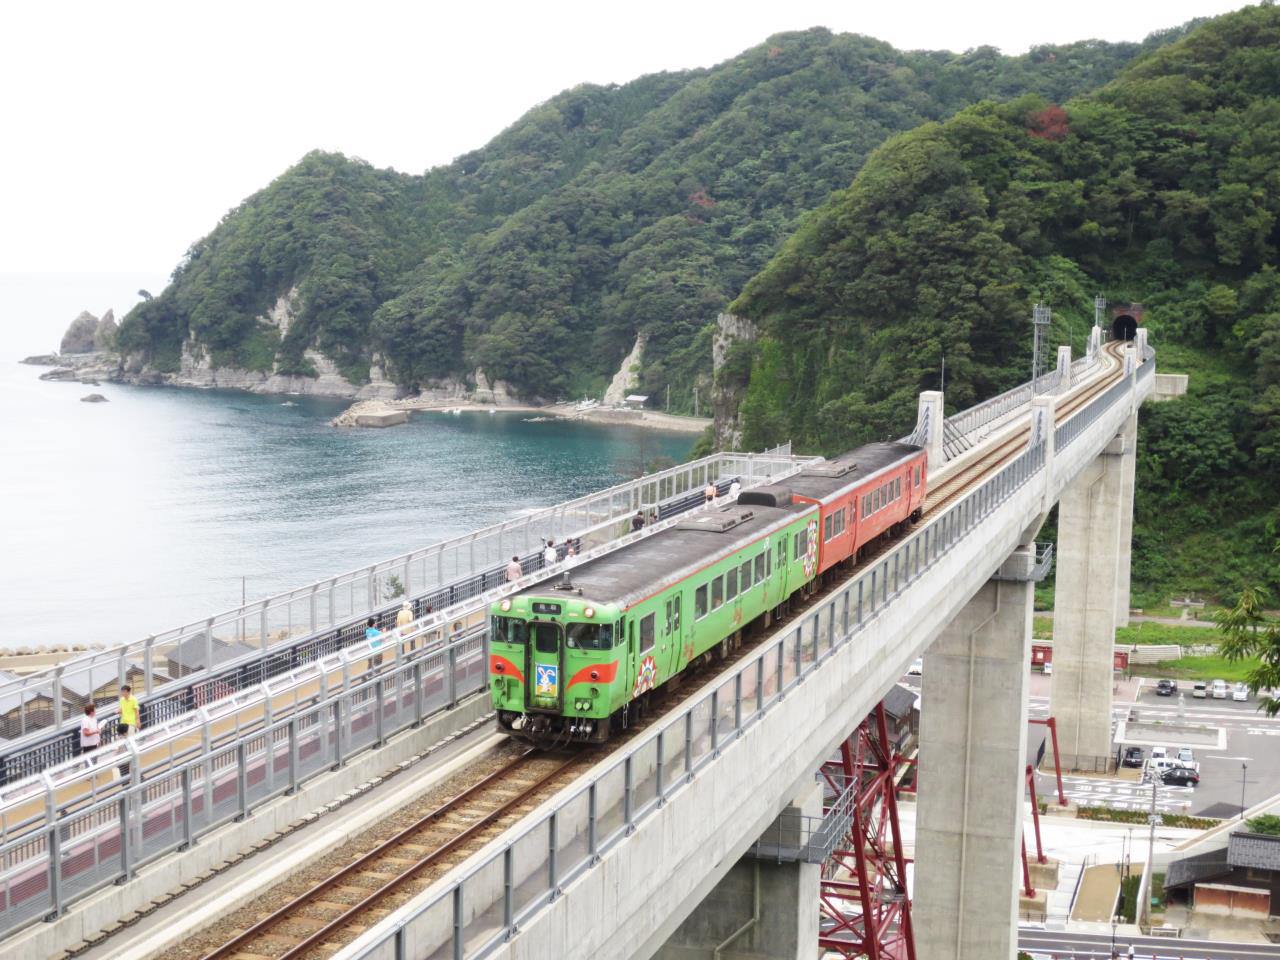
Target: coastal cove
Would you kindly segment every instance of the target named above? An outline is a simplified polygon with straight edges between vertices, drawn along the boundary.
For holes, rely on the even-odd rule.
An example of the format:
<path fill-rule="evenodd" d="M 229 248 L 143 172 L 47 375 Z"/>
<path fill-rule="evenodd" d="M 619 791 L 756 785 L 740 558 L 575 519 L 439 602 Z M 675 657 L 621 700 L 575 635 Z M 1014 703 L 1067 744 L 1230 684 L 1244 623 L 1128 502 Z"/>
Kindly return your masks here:
<path fill-rule="evenodd" d="M 133 640 L 240 603 L 242 585 L 251 600 L 616 483 L 658 457 L 684 459 L 694 443 L 693 435 L 555 419 L 533 422 L 528 412 L 420 412 L 396 430 L 340 430 L 328 425 L 351 402 L 346 399 L 252 394 L 238 391 L 41 382 L 41 366 L 0 364 L 0 441 L 11 454 L 10 490 L 5 502 L 0 649 L 97 645 Z M 92 391 L 108 402 L 80 403 Z"/>

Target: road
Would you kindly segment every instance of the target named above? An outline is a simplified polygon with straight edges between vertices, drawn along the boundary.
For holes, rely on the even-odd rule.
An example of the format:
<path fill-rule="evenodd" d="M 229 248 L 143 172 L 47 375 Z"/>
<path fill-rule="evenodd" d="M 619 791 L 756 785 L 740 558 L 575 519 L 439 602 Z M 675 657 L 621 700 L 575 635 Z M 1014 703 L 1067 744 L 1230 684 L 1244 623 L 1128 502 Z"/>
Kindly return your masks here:
<path fill-rule="evenodd" d="M 1119 957 L 1128 957 L 1129 945 L 1135 946 L 1134 960 L 1243 960 L 1260 960 L 1264 958 L 1280 958 L 1280 945 L 1143 937 L 1133 938 L 1118 936 L 1115 941 Z M 1019 950 L 1029 951 L 1036 960 L 1080 960 L 1113 957 L 1111 934 L 1080 934 L 1019 927 Z"/>

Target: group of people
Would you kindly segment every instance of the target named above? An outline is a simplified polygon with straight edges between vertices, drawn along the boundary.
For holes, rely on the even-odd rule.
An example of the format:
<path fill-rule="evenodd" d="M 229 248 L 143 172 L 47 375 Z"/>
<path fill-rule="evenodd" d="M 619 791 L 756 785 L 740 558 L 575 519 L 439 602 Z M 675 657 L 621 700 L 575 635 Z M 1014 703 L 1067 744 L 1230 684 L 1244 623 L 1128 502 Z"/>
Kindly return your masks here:
<path fill-rule="evenodd" d="M 120 689 L 118 704 L 119 713 L 116 724 L 116 737 L 132 737 L 140 728 L 140 705 L 133 693 L 130 685 L 123 685 Z M 90 754 L 101 746 L 103 733 L 102 726 L 96 715 L 96 704 L 90 701 L 84 708 L 79 731 L 80 754 Z M 127 775 L 129 767 L 127 763 L 120 768 L 122 774 Z"/>
<path fill-rule="evenodd" d="M 543 569 L 549 568 L 562 560 L 568 561 L 576 556 L 576 549 L 573 539 L 565 539 L 564 544 L 564 558 L 560 557 L 559 551 L 553 538 L 547 538 L 544 543 L 544 549 L 542 553 Z M 518 555 L 513 555 L 506 567 L 505 574 L 505 582 L 513 582 L 519 580 L 524 574 L 523 566 Z"/>
<path fill-rule="evenodd" d="M 719 493 L 717 484 L 713 481 L 709 480 L 704 492 L 704 501 L 706 505 L 711 505 L 718 501 Z M 734 478 L 731 483 L 727 495 L 728 499 L 735 503 L 741 490 L 741 485 L 738 479 Z"/>

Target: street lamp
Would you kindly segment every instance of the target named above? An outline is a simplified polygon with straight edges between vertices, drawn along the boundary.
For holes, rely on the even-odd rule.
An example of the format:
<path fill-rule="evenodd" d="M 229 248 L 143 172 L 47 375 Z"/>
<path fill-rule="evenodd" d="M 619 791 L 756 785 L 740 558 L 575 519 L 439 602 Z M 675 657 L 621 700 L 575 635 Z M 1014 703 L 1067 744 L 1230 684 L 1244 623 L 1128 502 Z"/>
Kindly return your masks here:
<path fill-rule="evenodd" d="M 1240 813 L 1240 819 L 1243 820 L 1245 809 L 1245 795 L 1247 779 L 1247 761 L 1242 761 L 1242 775 Z"/>
<path fill-rule="evenodd" d="M 1118 955 L 1117 953 L 1115 937 L 1116 928 L 1119 920 L 1118 916 L 1113 914 L 1111 918 L 1111 960 L 1117 960 Z"/>

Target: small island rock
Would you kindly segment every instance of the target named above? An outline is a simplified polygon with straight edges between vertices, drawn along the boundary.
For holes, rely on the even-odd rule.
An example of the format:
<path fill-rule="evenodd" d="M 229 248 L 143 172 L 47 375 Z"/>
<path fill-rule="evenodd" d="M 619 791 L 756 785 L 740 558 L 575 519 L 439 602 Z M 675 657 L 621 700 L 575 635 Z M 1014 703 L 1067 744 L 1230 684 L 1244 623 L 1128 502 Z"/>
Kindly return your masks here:
<path fill-rule="evenodd" d="M 92 393 L 81 398 L 81 402 L 96 403 L 105 402 L 109 402 L 106 397 L 98 393 Z"/>
<path fill-rule="evenodd" d="M 60 349 L 61 354 L 88 353 L 95 349 L 94 337 L 99 325 L 99 319 L 87 311 L 82 311 L 78 317 L 72 322 L 61 340 Z"/>

